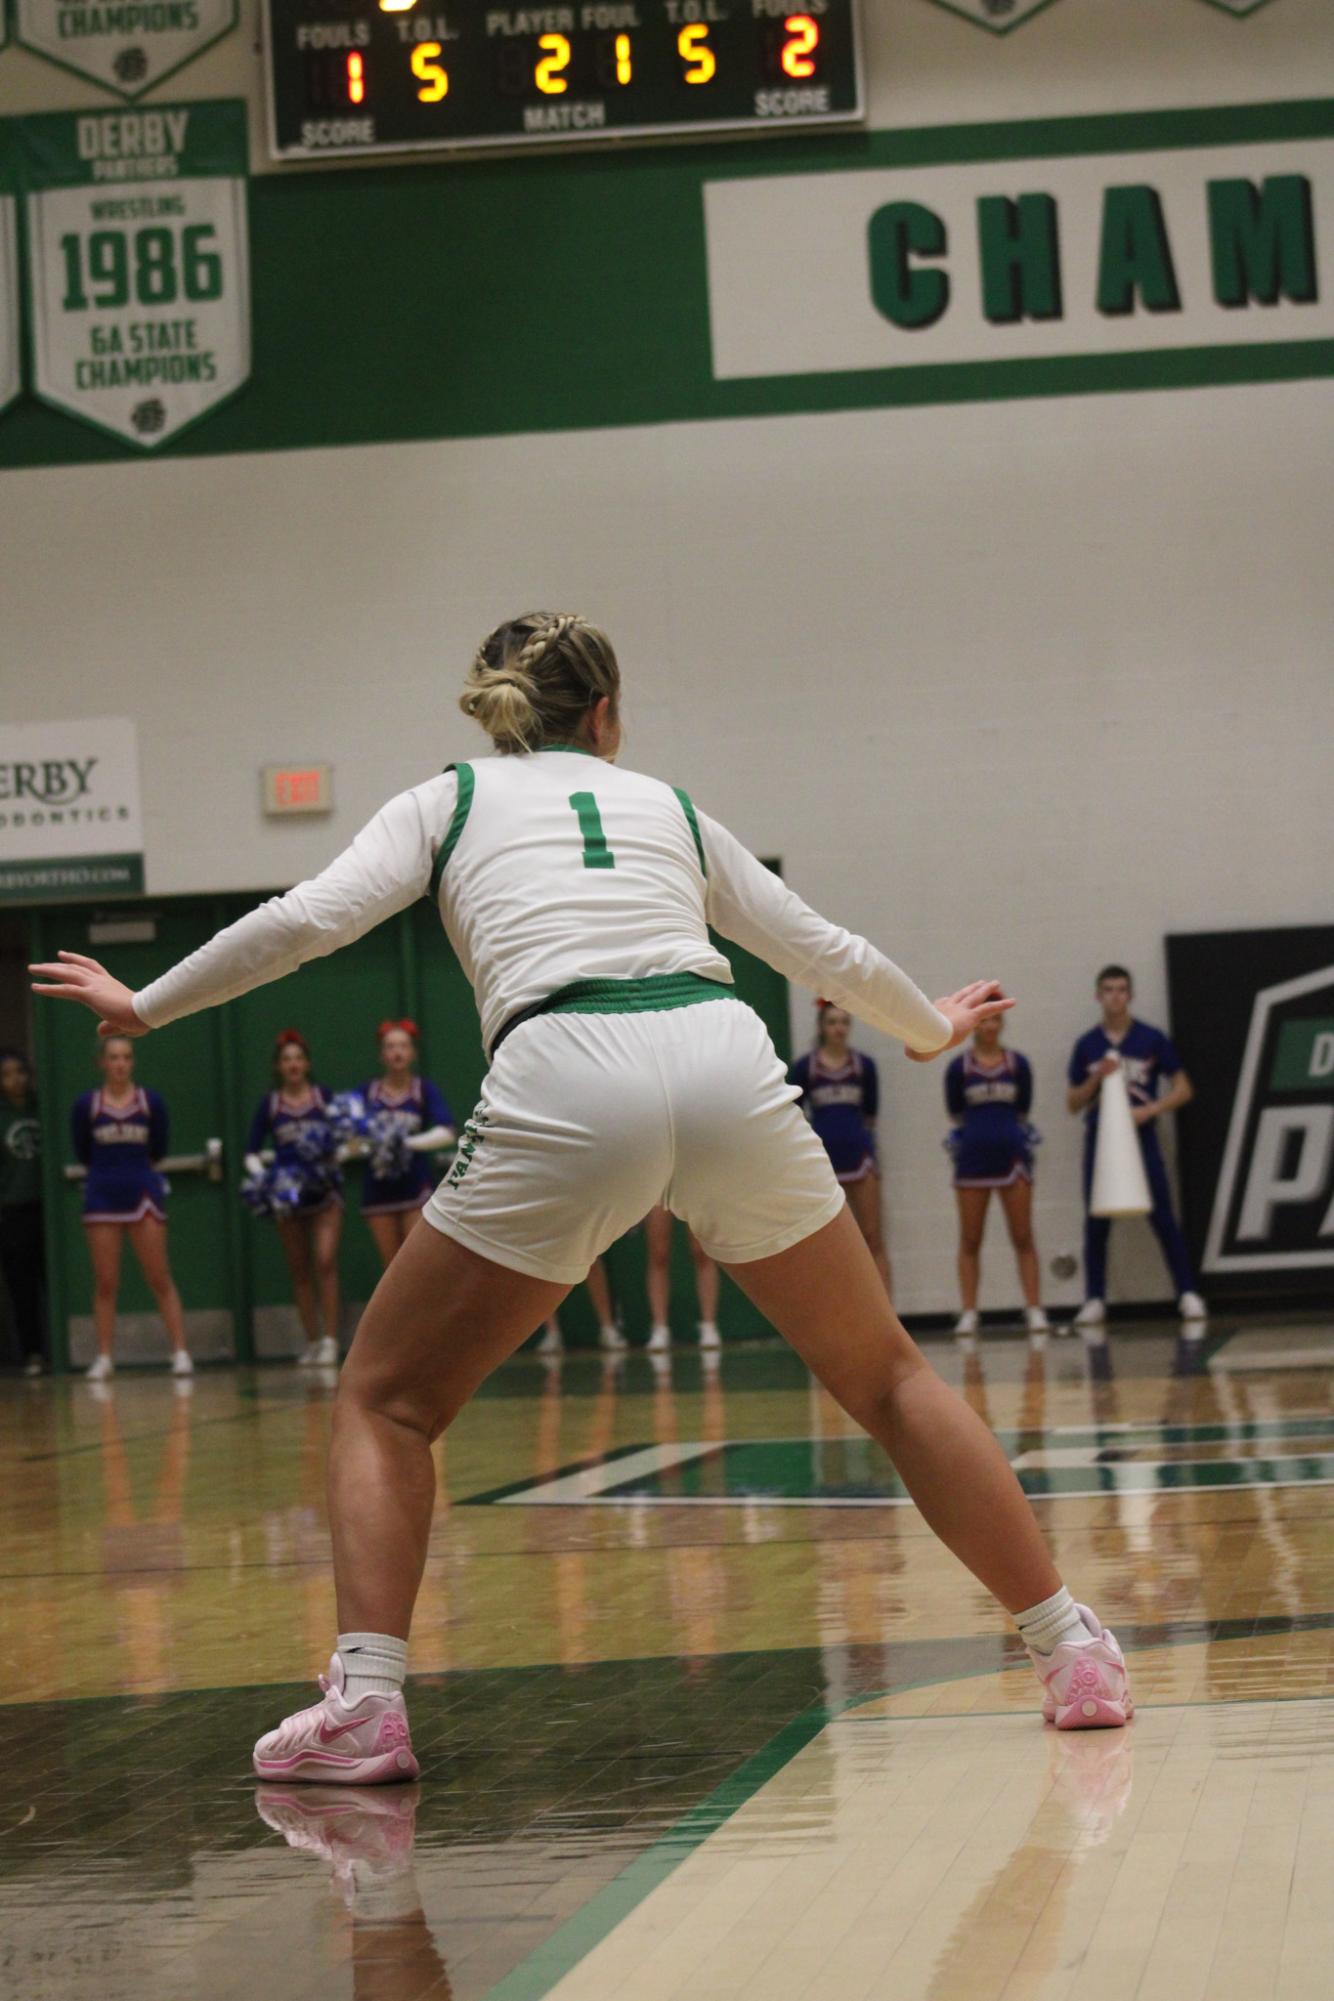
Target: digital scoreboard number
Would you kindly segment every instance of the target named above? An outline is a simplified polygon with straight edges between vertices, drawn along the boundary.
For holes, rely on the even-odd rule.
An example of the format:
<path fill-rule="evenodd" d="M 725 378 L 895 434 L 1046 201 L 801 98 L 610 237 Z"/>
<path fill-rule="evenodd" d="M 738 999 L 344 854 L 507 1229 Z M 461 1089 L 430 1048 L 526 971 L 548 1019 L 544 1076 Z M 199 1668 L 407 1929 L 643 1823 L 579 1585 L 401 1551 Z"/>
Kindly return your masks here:
<path fill-rule="evenodd" d="M 861 120 L 863 112 L 856 0 L 570 0 L 570 4 L 501 7 L 471 0 L 265 0 L 271 148 L 276 159 L 296 159 L 728 131 L 767 132 Z"/>

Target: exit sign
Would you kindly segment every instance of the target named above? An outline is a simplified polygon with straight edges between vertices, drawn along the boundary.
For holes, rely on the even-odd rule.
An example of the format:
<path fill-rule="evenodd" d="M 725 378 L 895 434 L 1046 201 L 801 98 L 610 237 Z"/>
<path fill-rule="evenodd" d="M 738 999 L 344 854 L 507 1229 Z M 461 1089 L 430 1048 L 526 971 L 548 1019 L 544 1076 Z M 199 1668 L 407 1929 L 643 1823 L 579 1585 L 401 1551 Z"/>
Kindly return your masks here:
<path fill-rule="evenodd" d="M 272 765 L 263 767 L 261 772 L 264 812 L 270 816 L 332 812 L 332 767 L 327 764 L 304 764 L 300 765 Z"/>

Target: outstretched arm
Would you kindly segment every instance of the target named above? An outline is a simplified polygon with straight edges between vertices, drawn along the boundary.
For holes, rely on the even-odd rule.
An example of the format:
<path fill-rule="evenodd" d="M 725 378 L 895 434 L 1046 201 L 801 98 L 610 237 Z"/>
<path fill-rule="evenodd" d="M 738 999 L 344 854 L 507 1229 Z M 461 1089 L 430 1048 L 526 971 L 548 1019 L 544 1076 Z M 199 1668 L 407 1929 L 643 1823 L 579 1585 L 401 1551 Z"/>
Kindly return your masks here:
<path fill-rule="evenodd" d="M 822 919 L 720 825 L 701 813 L 698 817 L 707 864 L 707 915 L 716 929 L 794 981 L 830 998 L 869 1024 L 905 1042 L 910 1056 L 924 1060 L 966 1039 L 980 1021 L 1012 1007 L 994 981 L 979 981 L 933 1004 L 901 969 L 864 939 Z"/>
<path fill-rule="evenodd" d="M 229 1000 L 356 939 L 424 894 L 429 881 L 435 840 L 449 823 L 456 781 L 452 773 L 391 800 L 324 872 L 245 915 L 136 995 L 91 957 L 62 951 L 55 963 L 32 966 L 35 993 L 82 1003 L 99 1016 L 99 1033 L 138 1035 L 196 1011 Z"/>

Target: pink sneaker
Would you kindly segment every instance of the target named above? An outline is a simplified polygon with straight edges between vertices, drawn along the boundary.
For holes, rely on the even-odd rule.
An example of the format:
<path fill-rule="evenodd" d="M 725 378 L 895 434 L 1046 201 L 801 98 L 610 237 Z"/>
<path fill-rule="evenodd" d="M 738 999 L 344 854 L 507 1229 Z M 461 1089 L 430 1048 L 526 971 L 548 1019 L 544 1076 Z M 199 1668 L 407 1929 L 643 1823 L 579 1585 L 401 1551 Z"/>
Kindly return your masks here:
<path fill-rule="evenodd" d="M 323 1696 L 320 1702 L 291 1716 L 255 1744 L 252 1768 L 261 1779 L 353 1785 L 371 1785 L 418 1779 L 421 1770 L 414 1755 L 403 1695 L 365 1694 L 354 1706 L 344 1703 L 345 1672 L 338 1653 L 332 1656 L 328 1675 L 318 1677 Z"/>
<path fill-rule="evenodd" d="M 398 1881 L 417 1898 L 412 1880 L 415 1819 L 422 1789 L 414 1784 L 385 1790 L 326 1785 L 310 1789 L 260 1785 L 255 1796 L 259 1816 L 294 1848 L 329 1862 L 334 1883 L 348 1908 L 356 1915 L 364 1915 L 371 1901 L 382 1905 L 384 1888 Z"/>
<path fill-rule="evenodd" d="M 1029 1650 L 1031 1660 L 1044 1688 L 1043 1719 L 1061 1730 L 1121 1727 L 1131 1720 L 1134 1712 L 1123 1655 L 1117 1640 L 1088 1607 L 1076 1606 L 1089 1635 L 1088 1639 L 1061 1642 L 1049 1656 Z"/>

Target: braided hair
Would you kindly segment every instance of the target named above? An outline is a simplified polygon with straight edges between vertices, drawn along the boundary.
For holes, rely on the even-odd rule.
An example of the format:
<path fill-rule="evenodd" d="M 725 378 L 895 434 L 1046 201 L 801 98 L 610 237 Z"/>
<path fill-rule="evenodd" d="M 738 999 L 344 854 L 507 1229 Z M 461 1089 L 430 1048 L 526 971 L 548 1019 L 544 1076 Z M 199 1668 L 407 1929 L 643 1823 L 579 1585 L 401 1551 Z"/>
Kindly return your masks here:
<path fill-rule="evenodd" d="M 528 613 L 500 626 L 483 641 L 469 671 L 458 705 L 464 713 L 480 722 L 501 754 L 531 752 L 549 744 L 575 741 L 581 736 L 589 710 L 605 695 L 615 709 L 621 677 L 612 646 L 604 633 L 577 614 Z"/>

